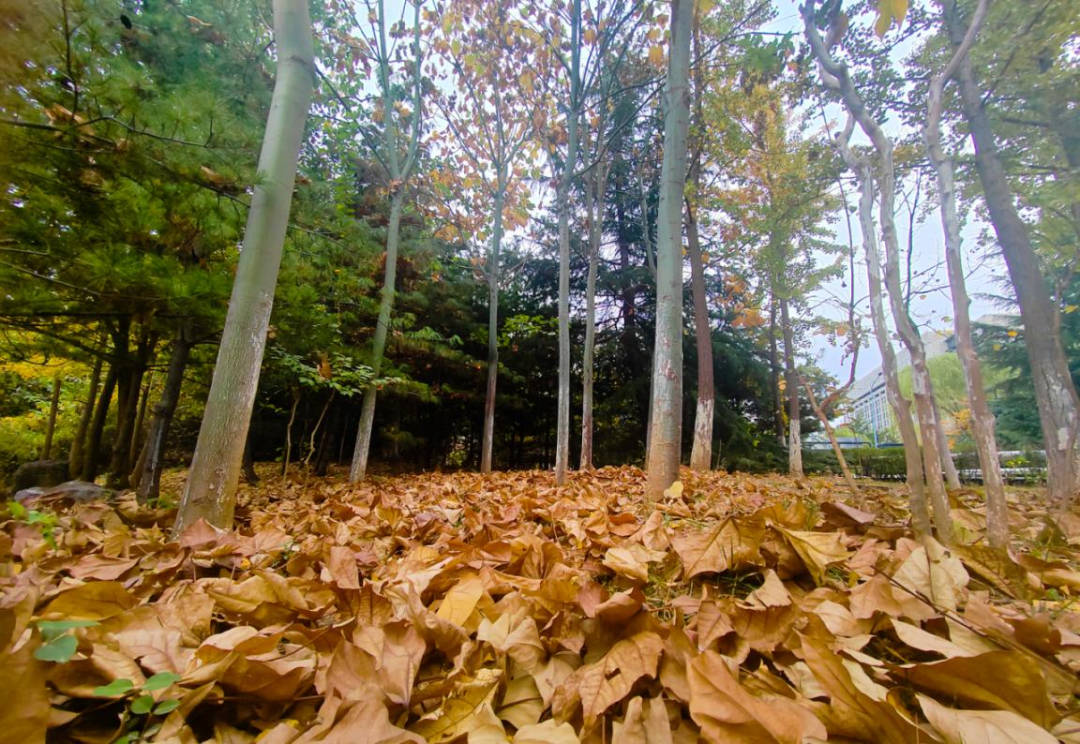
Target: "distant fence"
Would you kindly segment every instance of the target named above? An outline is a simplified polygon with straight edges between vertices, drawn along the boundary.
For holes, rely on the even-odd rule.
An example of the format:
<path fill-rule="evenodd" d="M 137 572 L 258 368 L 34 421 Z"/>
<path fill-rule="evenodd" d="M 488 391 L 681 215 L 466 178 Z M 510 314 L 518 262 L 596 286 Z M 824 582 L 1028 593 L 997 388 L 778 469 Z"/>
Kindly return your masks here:
<path fill-rule="evenodd" d="M 906 476 L 906 463 L 902 447 L 873 448 L 863 447 L 843 450 L 845 458 L 854 475 L 881 480 L 903 480 Z M 1044 451 L 1033 450 L 1029 451 L 1004 451 L 999 453 L 1003 477 L 1009 483 L 1043 483 L 1046 478 L 1046 460 Z M 809 473 L 840 473 L 839 465 L 833 452 L 813 449 L 803 451 L 804 470 Z M 957 452 L 952 455 L 962 481 L 982 482 L 982 475 L 977 454 L 973 452 Z"/>

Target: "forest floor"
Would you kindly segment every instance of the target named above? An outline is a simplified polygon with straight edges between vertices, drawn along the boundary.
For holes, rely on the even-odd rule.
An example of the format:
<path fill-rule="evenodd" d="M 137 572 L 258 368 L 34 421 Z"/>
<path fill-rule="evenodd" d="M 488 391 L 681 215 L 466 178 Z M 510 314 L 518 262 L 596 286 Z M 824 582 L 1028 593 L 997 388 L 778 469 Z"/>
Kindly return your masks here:
<path fill-rule="evenodd" d="M 220 533 L 200 522 L 175 543 L 167 540 L 173 510 L 137 508 L 129 495 L 114 503 L 34 504 L 0 524 L 0 665 L 7 694 L 0 697 L 0 742 L 52 741 L 289 742 L 512 742 L 516 744 L 858 741 L 875 742 L 1080 742 L 1080 604 L 1080 515 L 1048 520 L 1041 489 L 1010 489 L 1013 547 L 1007 558 L 983 547 L 978 491 L 953 492 L 959 544 L 950 549 L 912 538 L 900 486 L 867 482 L 856 495 L 835 479 L 691 473 L 654 506 L 645 504 L 643 472 L 627 466 L 572 475 L 569 485 L 557 489 L 549 472 L 431 474 L 377 478 L 353 488 L 339 478 L 269 478 L 240 490 L 236 532 Z M 168 476 L 164 491 L 178 491 L 181 473 Z"/>

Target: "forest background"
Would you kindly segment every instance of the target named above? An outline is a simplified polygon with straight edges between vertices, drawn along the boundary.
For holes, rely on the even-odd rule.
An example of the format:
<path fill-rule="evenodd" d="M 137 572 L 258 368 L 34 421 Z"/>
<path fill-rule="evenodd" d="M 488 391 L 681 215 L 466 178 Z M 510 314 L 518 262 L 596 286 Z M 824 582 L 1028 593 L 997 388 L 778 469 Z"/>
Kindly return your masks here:
<path fill-rule="evenodd" d="M 245 458 L 311 467 L 316 474 L 352 460 L 366 409 L 372 451 L 380 469 L 523 468 L 592 464 L 643 462 L 650 414 L 669 5 L 615 0 L 582 4 L 426 3 L 420 7 L 334 2 L 314 6 L 315 96 L 304 133 L 284 252 Z M 1 469 L 10 474 L 23 461 L 61 457 L 85 480 L 107 472 L 110 485 L 155 488 L 162 464 L 186 465 L 198 433 L 243 234 L 275 72 L 272 18 L 262 4 L 107 2 L 89 0 L 5 6 L 0 131 L 5 197 L 0 201 Z M 708 466 L 754 471 L 790 468 L 792 432 L 820 427 L 805 389 L 834 415 L 847 368 L 815 363 L 822 346 L 839 348 L 845 365 L 869 339 L 860 229 L 853 225 L 858 185 L 833 145 L 845 118 L 835 96 L 822 90 L 815 60 L 798 28 L 782 30 L 792 8 L 743 1 L 699 4 L 693 19 L 685 268 L 681 450 L 690 456 L 704 386 L 715 385 Z M 1074 386 L 1080 374 L 1078 243 L 1076 11 L 1064 0 L 1033 7 L 995 3 L 971 52 L 1012 184 L 1057 312 Z M 904 303 L 910 307 L 945 284 L 943 259 L 925 259 L 939 196 L 921 140 L 930 65 L 940 58 L 945 33 L 935 6 L 892 2 L 847 7 L 839 47 L 871 111 L 894 137 L 905 249 Z M 986 327 L 979 342 L 1002 447 L 1039 449 L 1042 441 L 1022 329 Z M 967 260 L 975 265 L 997 256 L 958 98 L 948 91 L 943 121 L 957 163 Z M 952 447 L 973 447 L 959 361 L 950 356 L 932 365 L 940 406 L 953 412 Z M 817 14 L 823 33 L 837 31 L 840 3 L 827 1 Z M 1011 284 L 990 287 L 1003 313 L 1015 312 Z M 568 339 L 559 339 L 560 279 L 565 283 Z M 559 431 L 575 430 L 561 456 Z"/>

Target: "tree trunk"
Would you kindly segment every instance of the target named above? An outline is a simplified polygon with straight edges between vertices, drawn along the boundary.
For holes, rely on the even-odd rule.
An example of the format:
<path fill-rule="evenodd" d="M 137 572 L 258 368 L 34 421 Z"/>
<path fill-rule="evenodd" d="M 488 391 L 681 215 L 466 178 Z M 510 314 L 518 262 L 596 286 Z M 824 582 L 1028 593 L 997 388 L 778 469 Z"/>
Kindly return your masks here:
<path fill-rule="evenodd" d="M 570 190 L 578 154 L 578 147 L 581 10 L 581 0 L 574 0 L 571 12 L 570 69 L 570 93 L 567 108 L 567 142 L 566 159 L 557 192 L 559 259 L 558 300 L 558 346 L 559 350 L 555 474 L 556 484 L 560 486 L 565 484 L 569 465 L 570 413 L 570 362 L 569 307 L 570 241 L 569 230 Z"/>
<path fill-rule="evenodd" d="M 774 431 L 777 442 L 781 447 L 785 446 L 785 434 L 783 404 L 783 398 L 780 388 L 780 373 L 779 350 L 777 339 L 777 303 L 774 299 L 770 304 L 769 348 L 770 386 L 772 397 L 774 421 Z"/>
<path fill-rule="evenodd" d="M 860 163 L 856 168 L 860 189 L 859 216 L 867 262 L 867 272 L 873 330 L 882 360 L 882 371 L 885 378 L 886 395 L 900 431 L 905 456 L 906 480 L 909 489 L 913 528 L 917 534 L 926 535 L 931 533 L 931 520 L 926 497 L 924 473 L 918 439 L 912 417 L 909 402 L 901 395 L 895 354 L 889 335 L 882 294 L 881 258 L 877 244 L 876 229 L 873 219 L 873 185 L 872 168 Z"/>
<path fill-rule="evenodd" d="M 148 400 L 152 389 L 153 379 L 153 370 L 151 369 L 144 376 L 138 411 L 133 431 L 129 453 L 129 462 L 135 462 L 145 443 L 144 429 L 146 412 L 148 407 Z M 137 473 L 140 465 L 136 464 L 131 473 Z M 131 478 L 131 482 L 136 482 L 138 478 Z"/>
<path fill-rule="evenodd" d="M 364 393 L 356 443 L 350 469 L 349 481 L 354 484 L 365 477 L 371 442 L 377 392 L 375 381 L 380 375 L 395 294 L 396 284 L 396 269 L 401 217 L 404 194 L 398 190 L 392 198 L 390 215 L 387 230 L 384 282 L 381 294 L 380 307 L 373 340 L 371 365 L 373 380 Z"/>
<path fill-rule="evenodd" d="M 794 332 L 789 312 L 789 300 L 782 295 L 779 299 L 781 319 L 781 327 L 784 343 L 785 384 L 788 406 L 788 438 L 787 442 L 789 474 L 794 476 L 803 477 L 803 470 L 801 443 L 801 409 L 798 391 L 798 378 L 795 365 Z"/>
<path fill-rule="evenodd" d="M 657 315 L 652 390 L 652 422 L 648 455 L 646 498 L 651 501 L 658 500 L 678 477 L 681 449 L 682 361 L 682 297 L 682 207 L 686 173 L 689 118 L 689 60 L 691 22 L 694 10 L 693 0 L 672 0 L 670 52 L 666 87 L 667 101 L 664 129 L 664 153 L 662 165 L 657 247 Z"/>
<path fill-rule="evenodd" d="M 219 528 L 231 528 L 241 462 L 256 391 L 290 208 L 299 151 L 314 84 L 313 40 L 307 0 L 273 0 L 274 35 L 278 50 L 277 74 L 258 167 L 258 178 L 249 214 L 221 344 L 193 460 L 173 534 L 178 535 L 200 518 Z"/>
<path fill-rule="evenodd" d="M 995 434 L 995 420 L 987 402 L 980 363 L 973 344 L 969 311 L 970 302 L 963 271 L 961 233 L 958 213 L 953 163 L 945 154 L 941 140 L 940 119 L 942 115 L 944 87 L 960 62 L 966 57 L 985 18 L 988 2 L 980 0 L 969 27 L 943 72 L 931 80 L 928 96 L 928 112 L 924 132 L 929 158 L 935 169 L 940 197 L 940 211 L 945 240 L 946 260 L 954 310 L 954 324 L 957 352 L 962 366 L 971 417 L 971 423 L 987 501 L 987 533 L 990 546 L 1002 551 L 1008 547 L 1008 513 Z"/>
<path fill-rule="evenodd" d="M 69 475 L 74 478 L 80 476 L 82 472 L 87 433 L 88 433 L 95 406 L 95 401 L 101 380 L 102 360 L 99 356 L 95 359 L 86 401 L 83 407 L 79 422 L 72 444 L 69 456 Z"/>
<path fill-rule="evenodd" d="M 117 429 L 113 449 L 108 482 L 111 488 L 127 488 L 132 470 L 131 454 L 132 442 L 136 435 L 136 425 L 142 389 L 142 380 L 149 365 L 156 339 L 145 324 L 141 328 L 134 355 L 128 355 L 125 363 L 118 373 Z"/>
<path fill-rule="evenodd" d="M 286 478 L 291 458 L 292 446 L 292 432 L 299 404 L 301 400 L 301 393 L 299 387 L 293 389 L 293 398 L 285 432 L 285 438 L 282 455 L 282 465 L 281 472 L 282 480 Z"/>
<path fill-rule="evenodd" d="M 990 219 L 1000 246 L 1018 300 L 1046 453 L 1049 498 L 1058 510 L 1069 506 L 1080 483 L 1080 473 L 1075 452 L 1080 424 L 1080 400 L 1070 374 L 1060 335 L 1060 317 L 1040 268 L 1027 228 L 1017 212 L 1015 201 L 997 150 L 997 145 L 969 57 L 965 55 L 959 64 L 955 79 L 959 86 L 963 111 L 975 150 L 975 161 Z M 946 16 L 956 46 L 959 42 L 959 19 L 955 12 Z"/>
<path fill-rule="evenodd" d="M 601 246 L 604 203 L 604 190 L 606 182 L 606 168 L 604 164 L 597 164 L 592 173 L 588 212 L 589 228 L 588 255 L 588 270 L 586 284 L 586 309 L 582 380 L 583 384 L 582 403 L 580 470 L 593 468 L 593 426 L 595 337 L 596 333 L 595 312 L 595 299 L 599 254 Z"/>
<path fill-rule="evenodd" d="M 498 321 L 499 275 L 498 266 L 503 226 L 503 209 L 505 194 L 505 181 L 501 173 L 495 197 L 493 218 L 494 223 L 487 275 L 489 284 L 488 360 L 487 381 L 485 399 L 480 469 L 483 474 L 491 472 L 493 463 L 492 458 L 497 379 L 498 373 Z"/>
<path fill-rule="evenodd" d="M 178 331 L 173 343 L 165 379 L 160 398 L 154 406 L 147 436 L 140 457 L 141 465 L 136 474 L 136 498 L 139 503 L 144 504 L 158 497 L 167 436 L 179 399 L 192 341 L 189 325 L 185 322 Z"/>
<path fill-rule="evenodd" d="M 951 454 L 948 438 L 944 428 L 944 424 L 936 398 L 932 398 L 934 417 L 936 423 L 935 432 L 941 464 L 945 481 L 950 489 L 959 489 L 961 485 L 958 472 Z"/>
<path fill-rule="evenodd" d="M 259 482 L 259 478 L 255 470 L 253 452 L 254 448 L 253 441 L 253 436 L 256 429 L 257 421 L 253 413 L 252 424 L 246 437 L 242 459 L 242 474 L 245 480 L 249 485 L 253 485 Z"/>
<path fill-rule="evenodd" d="M 852 491 L 858 491 L 858 486 L 856 482 L 837 439 L 835 431 L 830 422 L 823 406 L 817 399 L 809 382 L 801 378 L 802 385 L 812 409 L 823 426 L 846 483 Z"/>
<path fill-rule="evenodd" d="M 686 204 L 686 225 L 688 252 L 691 265 L 691 284 L 694 307 L 695 336 L 697 357 L 697 400 L 690 468 L 700 471 L 709 471 L 712 460 L 712 444 L 715 404 L 711 329 L 707 302 L 703 260 L 696 217 L 692 203 L 688 198 Z"/>
<path fill-rule="evenodd" d="M 876 120 L 871 116 L 848 74 L 846 67 L 832 59 L 814 24 L 814 1 L 810 0 L 801 7 L 807 39 L 820 65 L 826 84 L 839 92 L 848 111 L 872 143 L 878 159 L 879 195 L 879 212 L 883 242 L 886 250 L 885 281 L 898 333 L 911 357 L 913 388 L 913 395 L 922 438 L 923 468 L 933 510 L 934 523 L 939 541 L 949 545 L 952 535 L 951 519 L 942 476 L 942 456 L 939 451 L 932 389 L 923 346 L 917 330 L 909 317 L 900 284 L 900 254 L 894 217 L 895 201 L 895 174 L 893 145 Z"/>
<path fill-rule="evenodd" d="M 50 404 L 50 408 L 43 450 L 41 456 L 40 460 L 47 460 L 50 458 L 53 438 L 59 405 L 61 385 L 61 377 L 58 373 L 54 378 L 53 387 Z"/>
<path fill-rule="evenodd" d="M 101 452 L 101 444 L 107 416 L 111 403 L 116 383 L 116 374 L 114 366 L 110 364 L 98 403 L 95 408 L 90 430 L 88 443 L 80 474 L 82 480 L 92 482 L 97 477 Z"/>

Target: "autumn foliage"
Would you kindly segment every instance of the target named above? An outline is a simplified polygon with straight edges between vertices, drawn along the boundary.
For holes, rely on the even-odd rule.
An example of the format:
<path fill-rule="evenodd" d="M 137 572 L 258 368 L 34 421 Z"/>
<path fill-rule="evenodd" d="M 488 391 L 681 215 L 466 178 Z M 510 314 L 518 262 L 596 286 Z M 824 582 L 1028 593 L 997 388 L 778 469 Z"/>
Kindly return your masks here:
<path fill-rule="evenodd" d="M 567 488 L 556 489 L 550 473 L 419 475 L 347 485 L 340 481 L 280 482 L 240 491 L 237 532 L 217 532 L 200 521 L 175 542 L 167 540 L 170 511 L 139 508 L 126 496 L 116 503 L 39 503 L 5 521 L 0 539 L 3 570 L 0 633 L 6 694 L 0 701 L 0 741 L 124 741 L 319 742 L 587 742 L 1016 741 L 1074 741 L 1080 720 L 1072 717 L 1080 652 L 1080 616 L 1070 610 L 1080 577 L 1074 570 L 1076 533 L 1015 512 L 1014 538 L 1042 548 L 1005 559 L 981 547 L 975 494 L 962 494 L 954 512 L 961 537 L 953 550 L 910 537 L 901 492 L 874 485 L 853 501 L 833 481 L 688 472 L 650 512 L 644 508 L 644 475 L 632 467 L 573 475 Z"/>

